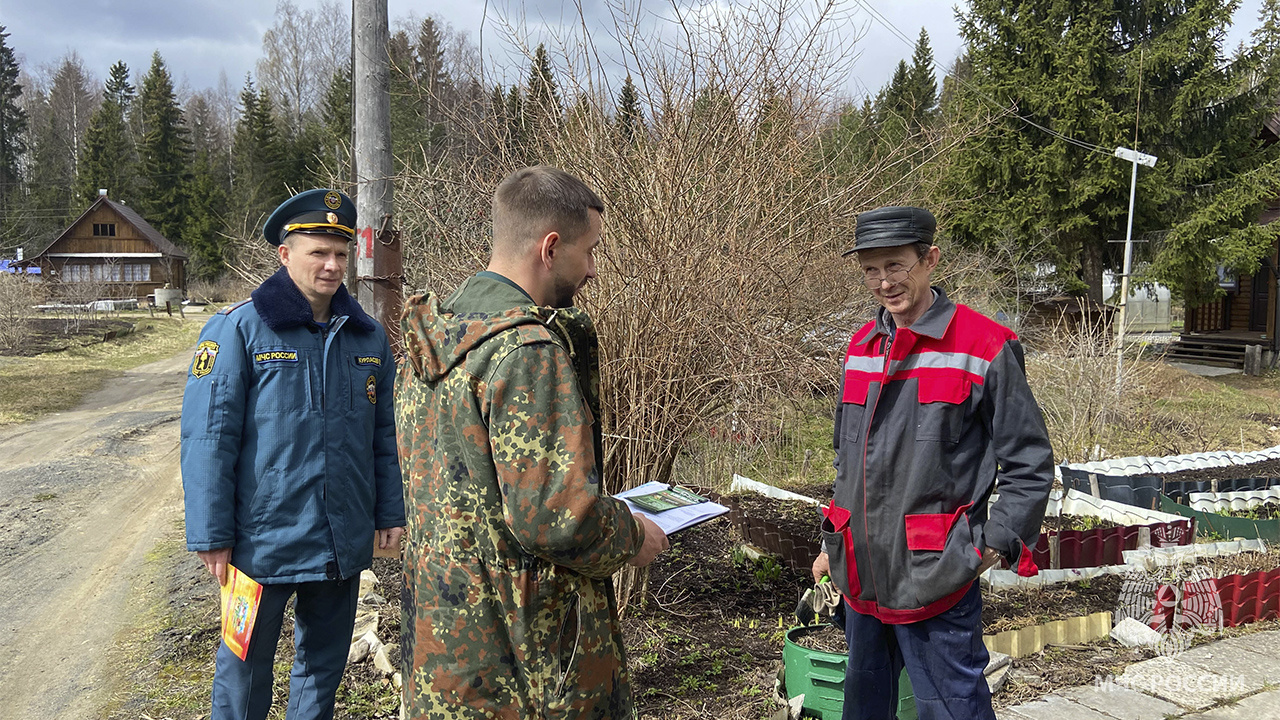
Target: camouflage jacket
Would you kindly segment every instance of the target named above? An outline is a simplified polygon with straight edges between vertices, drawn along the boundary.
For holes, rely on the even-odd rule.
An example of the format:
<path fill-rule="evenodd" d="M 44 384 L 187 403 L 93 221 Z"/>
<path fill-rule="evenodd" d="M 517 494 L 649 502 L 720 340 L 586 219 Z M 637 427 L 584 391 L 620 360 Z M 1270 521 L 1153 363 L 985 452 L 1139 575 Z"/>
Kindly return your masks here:
<path fill-rule="evenodd" d="M 485 274 L 470 279 L 442 304 L 433 294 L 409 299 L 401 323 L 408 358 L 397 374 L 396 412 L 407 512 L 406 576 L 402 612 L 405 717 L 423 720 L 572 718 L 623 719 L 634 717 L 611 575 L 642 548 L 644 530 L 621 501 L 602 495 L 596 337 L 589 318 L 582 310 L 535 307 L 520 289 Z"/>

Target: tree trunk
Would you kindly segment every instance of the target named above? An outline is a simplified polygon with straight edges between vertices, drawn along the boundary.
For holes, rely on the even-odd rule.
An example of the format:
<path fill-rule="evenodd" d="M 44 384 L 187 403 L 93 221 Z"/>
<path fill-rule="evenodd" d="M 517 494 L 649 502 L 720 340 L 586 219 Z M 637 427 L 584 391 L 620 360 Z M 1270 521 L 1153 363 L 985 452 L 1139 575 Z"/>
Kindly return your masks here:
<path fill-rule="evenodd" d="M 1102 285 L 1104 267 L 1102 249 L 1097 243 L 1086 240 L 1082 245 L 1080 257 L 1081 273 L 1081 279 L 1088 287 L 1087 296 L 1092 302 L 1100 303 L 1104 301 Z"/>

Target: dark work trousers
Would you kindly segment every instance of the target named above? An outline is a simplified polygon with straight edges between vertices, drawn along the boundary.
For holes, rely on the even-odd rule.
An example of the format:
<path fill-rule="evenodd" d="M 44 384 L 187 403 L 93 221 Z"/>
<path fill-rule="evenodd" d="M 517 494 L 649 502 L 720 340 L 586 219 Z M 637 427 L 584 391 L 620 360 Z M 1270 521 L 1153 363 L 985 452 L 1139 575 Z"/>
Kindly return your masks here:
<path fill-rule="evenodd" d="M 262 720 L 267 717 L 272 701 L 273 665 L 287 600 L 295 593 L 295 658 L 292 669 L 286 718 L 290 720 L 329 720 L 334 716 L 335 695 L 344 671 L 350 646 L 359 588 L 358 577 L 346 580 L 264 585 L 246 660 L 242 661 L 222 642 L 218 648 L 213 686 L 211 720 Z"/>
<path fill-rule="evenodd" d="M 904 665 L 911 683 L 919 720 L 995 720 L 990 693 L 983 673 L 990 657 L 981 635 L 981 595 L 977 581 L 954 607 L 935 617 L 909 624 L 891 625 L 843 606 L 849 654 L 844 690 L 843 720 L 893 720 L 899 700 L 898 679 Z"/>

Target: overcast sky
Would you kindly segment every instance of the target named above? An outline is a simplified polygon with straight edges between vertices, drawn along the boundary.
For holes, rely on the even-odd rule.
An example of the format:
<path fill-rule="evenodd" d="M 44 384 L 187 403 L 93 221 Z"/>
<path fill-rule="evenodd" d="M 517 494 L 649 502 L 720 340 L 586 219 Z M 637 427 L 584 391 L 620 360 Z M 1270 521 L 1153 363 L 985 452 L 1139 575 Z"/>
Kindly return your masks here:
<path fill-rule="evenodd" d="M 261 54 L 261 37 L 272 21 L 275 5 L 271 0 L 223 0 L 219 3 L 135 0 L 0 0 L 0 22 L 11 36 L 7 40 L 27 69 L 53 64 L 74 49 L 82 57 L 88 70 L 101 81 L 112 63 L 124 59 L 136 77 L 147 70 L 152 52 L 158 49 L 178 83 L 185 82 L 190 91 L 216 86 L 222 70 L 237 91 Z M 874 8 L 912 40 L 923 26 L 929 33 L 937 62 L 947 68 L 960 49 L 953 2 L 946 0 L 847 0 L 845 8 L 849 20 L 843 26 L 849 34 L 864 34 L 857 46 L 859 54 L 843 92 L 854 98 L 877 91 L 889 78 L 897 62 L 911 55 L 911 48 L 872 17 L 863 6 Z M 431 3 L 409 0 L 388 0 L 391 17 L 436 15 L 476 37 L 481 29 L 485 0 L 454 0 Z M 492 56 L 498 41 L 494 27 L 495 8 L 507 7 L 522 11 L 530 24 L 557 24 L 575 14 L 574 3 L 561 0 L 535 0 L 509 5 L 503 0 L 489 2 L 489 17 L 485 32 L 486 54 Z M 1228 49 L 1247 38 L 1256 21 L 1260 0 L 1244 0 L 1228 39 Z M 629 0 L 657 13 L 670 6 L 668 2 Z M 598 14 L 604 4 L 597 0 L 582 0 L 589 17 Z M 300 7 L 317 7 L 319 0 L 295 0 Z M 744 0 L 710 0 L 718 3 L 740 2 Z"/>

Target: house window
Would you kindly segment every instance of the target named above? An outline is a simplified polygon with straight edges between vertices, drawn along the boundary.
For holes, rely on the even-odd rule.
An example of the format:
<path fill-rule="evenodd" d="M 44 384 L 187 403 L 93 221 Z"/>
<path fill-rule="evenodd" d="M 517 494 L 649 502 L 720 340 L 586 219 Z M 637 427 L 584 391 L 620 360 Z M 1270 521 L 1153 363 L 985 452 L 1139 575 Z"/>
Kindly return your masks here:
<path fill-rule="evenodd" d="M 123 267 L 123 278 L 125 282 L 149 282 L 151 279 L 151 266 L 148 264 L 128 264 Z"/>
<path fill-rule="evenodd" d="M 92 266 L 93 272 L 93 280 L 99 282 L 117 282 L 121 281 L 122 273 L 122 267 L 118 264 L 100 264 Z"/>
<path fill-rule="evenodd" d="M 116 237 L 116 225 L 113 223 L 93 223 L 93 235 L 97 237 Z"/>
<path fill-rule="evenodd" d="M 63 269 L 63 276 L 64 282 L 88 282 L 90 279 L 90 274 L 91 266 L 83 264 L 68 264 Z"/>

